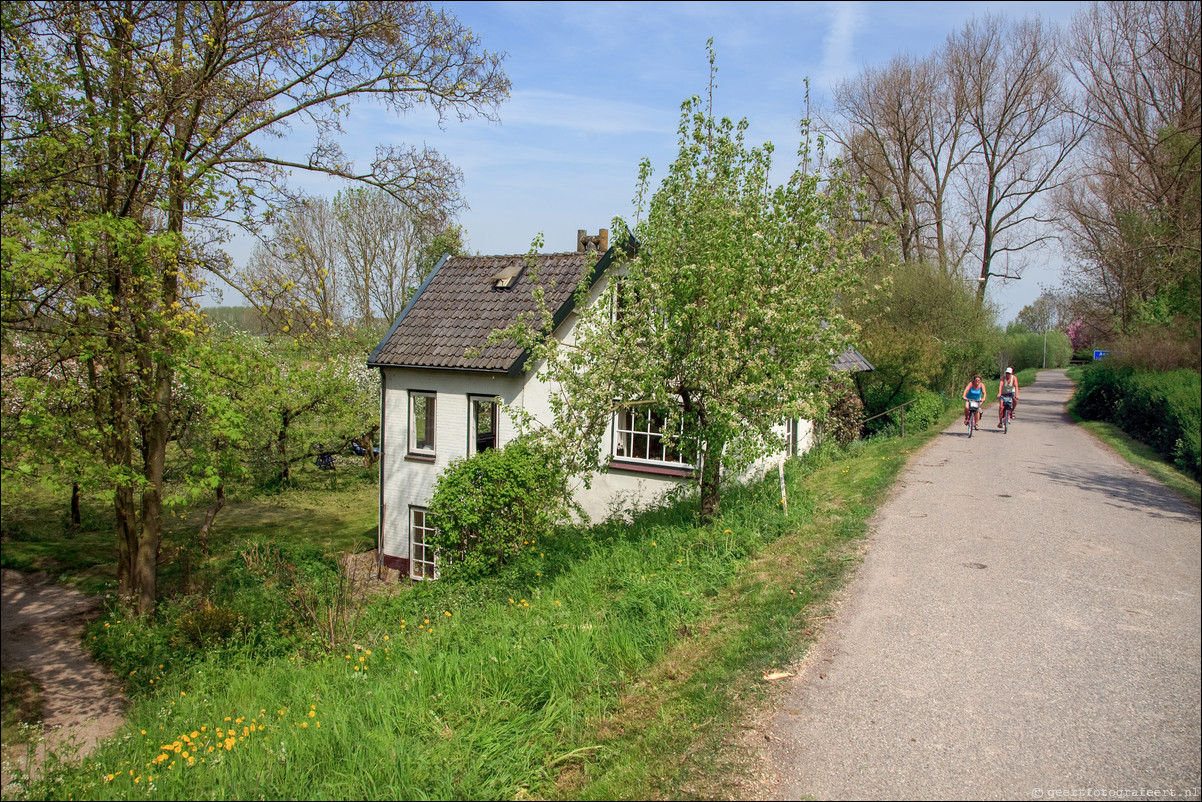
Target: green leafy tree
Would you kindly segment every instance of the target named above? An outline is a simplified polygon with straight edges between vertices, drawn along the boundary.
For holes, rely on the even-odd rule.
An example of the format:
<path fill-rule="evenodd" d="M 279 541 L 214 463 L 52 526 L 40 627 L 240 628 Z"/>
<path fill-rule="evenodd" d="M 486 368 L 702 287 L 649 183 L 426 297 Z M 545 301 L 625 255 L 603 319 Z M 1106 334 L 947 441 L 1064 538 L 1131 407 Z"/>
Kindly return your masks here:
<path fill-rule="evenodd" d="M 876 415 L 927 390 L 958 396 L 968 377 L 991 366 L 1001 342 L 993 306 L 978 303 L 974 288 L 956 274 L 947 272 L 935 263 L 900 263 L 887 265 L 875 279 L 868 301 L 855 311 L 861 328 L 860 348 L 875 370 L 856 374 L 854 378 L 868 415 Z"/>
<path fill-rule="evenodd" d="M 443 205 L 458 194 L 459 172 L 428 147 L 380 147 L 368 167 L 357 167 L 338 145 L 341 120 L 353 100 L 375 100 L 399 115 L 428 104 L 441 116 L 491 115 L 509 89 L 498 56 L 483 50 L 468 28 L 423 3 L 244 2 L 9 2 L 0 6 L 3 81 L 2 308 L 6 338 L 20 334 L 41 338 L 50 352 L 78 361 L 84 377 L 91 454 L 113 490 L 118 539 L 118 591 L 143 614 L 155 609 L 167 449 L 172 434 L 175 381 L 183 353 L 201 322 L 193 303 L 207 274 L 227 275 L 228 259 L 218 250 L 226 222 L 238 221 L 253 229 L 286 197 L 287 173 L 295 168 L 373 185 L 420 208 Z M 315 138 L 308 155 L 291 160 L 266 143 L 302 121 Z"/>
<path fill-rule="evenodd" d="M 832 360 L 848 343 L 855 326 L 844 316 L 840 301 L 857 286 L 863 263 L 861 233 L 846 234 L 843 214 L 851 205 L 851 187 L 836 174 L 827 179 L 812 170 L 808 138 L 799 153 L 799 165 L 785 185 L 771 186 L 772 145 L 752 149 L 743 142 L 747 123 L 714 118 L 711 102 L 692 97 L 681 106 L 679 154 L 653 195 L 651 163 L 641 164 L 636 202 L 639 217 L 633 228 L 620 219 L 614 222 L 618 242 L 632 243 L 596 303 L 579 303 L 580 315 L 568 344 L 546 337 L 532 347 L 557 391 L 552 394 L 555 428 L 570 463 L 585 471 L 603 467 L 600 437 L 611 417 L 621 409 L 649 406 L 662 417 L 666 444 L 700 473 L 701 515 L 708 519 L 718 513 L 721 477 L 783 446 L 773 429 L 789 418 L 821 416 L 825 401 L 815 391 L 830 373 Z"/>

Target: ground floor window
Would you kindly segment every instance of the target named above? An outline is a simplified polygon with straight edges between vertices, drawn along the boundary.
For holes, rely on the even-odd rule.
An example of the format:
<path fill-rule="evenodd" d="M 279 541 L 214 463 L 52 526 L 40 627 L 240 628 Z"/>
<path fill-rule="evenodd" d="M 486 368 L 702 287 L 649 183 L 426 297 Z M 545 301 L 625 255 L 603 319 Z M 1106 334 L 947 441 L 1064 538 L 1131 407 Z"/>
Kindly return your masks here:
<path fill-rule="evenodd" d="M 416 579 L 438 579 L 435 550 L 427 544 L 430 537 L 436 530 L 431 524 L 427 510 L 420 507 L 410 507 L 409 531 L 410 535 L 410 577 Z"/>
<path fill-rule="evenodd" d="M 785 421 L 785 430 L 786 452 L 787 456 L 797 456 L 799 453 L 799 436 L 800 420 L 792 418 Z"/>
<path fill-rule="evenodd" d="M 647 405 L 634 407 L 620 411 L 615 419 L 615 438 L 613 452 L 615 458 L 686 465 L 679 451 L 665 442 L 663 432 L 666 416 Z"/>

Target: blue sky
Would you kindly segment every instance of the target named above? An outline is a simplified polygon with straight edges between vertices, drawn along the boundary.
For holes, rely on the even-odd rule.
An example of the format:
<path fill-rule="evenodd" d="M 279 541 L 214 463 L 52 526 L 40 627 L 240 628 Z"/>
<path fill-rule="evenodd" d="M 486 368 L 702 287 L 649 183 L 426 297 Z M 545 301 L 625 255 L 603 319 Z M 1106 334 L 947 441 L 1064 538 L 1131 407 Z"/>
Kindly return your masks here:
<path fill-rule="evenodd" d="M 1076 2 L 589 2 L 451 2 L 444 6 L 477 34 L 486 48 L 506 53 L 505 69 L 512 82 L 512 97 L 500 107 L 501 123 L 448 121 L 441 129 L 432 115 L 419 114 L 399 119 L 363 106 L 354 113 L 343 142 L 348 155 L 368 160 L 379 142 L 426 142 L 464 171 L 463 193 L 470 207 L 461 217 L 472 253 L 525 253 L 535 235 L 544 234 L 546 251 L 574 250 L 576 230 L 607 228 L 615 215 L 630 219 L 639 159 L 647 156 L 661 177 L 675 154 L 680 103 L 706 90 L 708 71 L 705 43 L 712 36 L 717 57 L 716 113 L 749 120 L 748 143 L 773 142 L 782 176 L 792 167 L 808 77 L 812 106 L 822 105 L 834 83 L 905 52 L 924 57 L 967 20 L 990 11 L 1014 17 L 1039 15 L 1062 24 L 1084 4 Z M 991 282 L 990 293 L 1007 321 L 1039 294 L 1041 285 L 1059 285 L 1057 254 L 1039 255 L 1021 282 Z M 339 187 L 297 182 L 310 191 L 331 196 Z M 227 291 L 224 303 L 238 303 Z"/>

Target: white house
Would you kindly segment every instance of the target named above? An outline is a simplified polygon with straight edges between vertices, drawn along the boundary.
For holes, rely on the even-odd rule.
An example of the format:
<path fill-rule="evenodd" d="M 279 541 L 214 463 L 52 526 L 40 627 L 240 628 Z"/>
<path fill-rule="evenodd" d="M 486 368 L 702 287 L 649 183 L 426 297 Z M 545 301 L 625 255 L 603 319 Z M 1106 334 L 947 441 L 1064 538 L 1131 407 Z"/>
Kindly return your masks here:
<path fill-rule="evenodd" d="M 536 419 L 550 421 L 549 387 L 541 380 L 536 365 L 527 366 L 527 354 L 512 342 L 487 345 L 488 336 L 536 310 L 528 255 L 443 257 L 367 361 L 381 371 L 381 472 L 379 510 L 379 551 L 384 566 L 416 580 L 435 576 L 434 554 L 425 544 L 432 525 L 425 514 L 436 476 L 454 459 L 502 445 L 519 434 L 497 399 L 524 410 Z M 604 517 L 617 504 L 627 507 L 647 502 L 694 476 L 693 467 L 676 461 L 663 445 L 655 416 L 644 406 L 616 414 L 603 441 L 609 468 L 578 491 L 576 500 L 594 520 Z M 533 263 L 549 309 L 554 311 L 554 335 L 570 343 L 576 321 L 574 291 L 587 276 L 592 288 L 590 304 L 603 292 L 607 270 L 615 260 L 615 250 L 608 247 L 608 231 L 593 236 L 579 231 L 577 252 L 536 255 Z M 809 421 L 792 421 L 785 430 L 792 454 L 809 447 L 812 430 Z M 872 369 L 857 352 L 849 351 L 836 360 L 837 369 Z"/>

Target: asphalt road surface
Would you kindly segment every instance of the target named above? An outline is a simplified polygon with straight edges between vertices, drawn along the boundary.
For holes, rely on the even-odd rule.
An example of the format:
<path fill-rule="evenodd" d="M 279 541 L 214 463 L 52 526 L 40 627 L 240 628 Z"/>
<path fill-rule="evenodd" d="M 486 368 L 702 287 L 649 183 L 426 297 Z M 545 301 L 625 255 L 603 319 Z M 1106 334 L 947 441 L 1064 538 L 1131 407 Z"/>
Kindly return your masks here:
<path fill-rule="evenodd" d="M 1070 421 L 1063 408 L 1073 388 L 1062 371 L 1043 371 L 1037 383 L 1022 389 L 1017 419 L 1006 435 L 996 428 L 995 381 L 980 429 L 971 439 L 959 420 L 913 459 L 894 495 L 875 520 L 863 562 L 822 642 L 812 650 L 768 728 L 770 779 L 759 795 L 778 799 L 1197 799 L 1199 794 L 1202 682 L 1200 603 L 1199 511 L 1119 458 Z"/>

